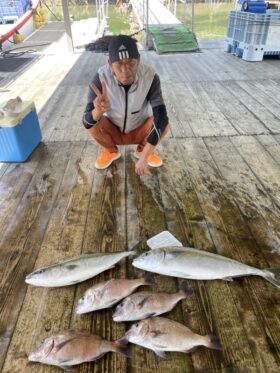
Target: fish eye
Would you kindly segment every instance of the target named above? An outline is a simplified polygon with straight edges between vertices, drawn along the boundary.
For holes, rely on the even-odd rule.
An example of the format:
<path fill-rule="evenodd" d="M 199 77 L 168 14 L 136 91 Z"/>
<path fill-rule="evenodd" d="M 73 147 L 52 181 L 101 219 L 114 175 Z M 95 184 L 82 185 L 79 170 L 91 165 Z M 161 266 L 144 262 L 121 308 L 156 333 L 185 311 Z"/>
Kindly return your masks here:
<path fill-rule="evenodd" d="M 139 323 L 136 323 L 135 325 L 136 329 L 139 325 Z"/>
<path fill-rule="evenodd" d="M 149 253 L 145 253 L 144 256 L 147 256 L 148 254 Z"/>

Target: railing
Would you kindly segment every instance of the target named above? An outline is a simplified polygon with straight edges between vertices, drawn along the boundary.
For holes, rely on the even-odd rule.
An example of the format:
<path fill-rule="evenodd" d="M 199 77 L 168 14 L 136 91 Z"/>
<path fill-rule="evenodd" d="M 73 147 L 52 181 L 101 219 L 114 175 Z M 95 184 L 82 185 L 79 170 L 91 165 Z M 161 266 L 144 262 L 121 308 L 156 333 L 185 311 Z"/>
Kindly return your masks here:
<path fill-rule="evenodd" d="M 109 0 L 96 0 L 96 12 L 98 21 L 97 32 L 101 37 L 104 33 L 107 27 L 108 9 Z"/>

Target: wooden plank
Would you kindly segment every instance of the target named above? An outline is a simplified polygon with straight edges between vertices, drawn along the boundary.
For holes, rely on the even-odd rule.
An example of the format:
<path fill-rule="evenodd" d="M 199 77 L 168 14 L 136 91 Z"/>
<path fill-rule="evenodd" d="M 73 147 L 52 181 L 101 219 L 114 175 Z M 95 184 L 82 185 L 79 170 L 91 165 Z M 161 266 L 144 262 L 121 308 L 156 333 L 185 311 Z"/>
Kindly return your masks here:
<path fill-rule="evenodd" d="M 242 262 L 259 267 L 265 267 L 266 262 L 258 250 L 254 241 L 239 210 L 239 206 L 232 199 L 232 190 L 227 191 L 227 186 L 221 177 L 220 173 L 203 142 L 199 139 L 190 141 L 186 139 L 181 141 L 186 167 L 193 182 L 212 236 L 213 241 L 219 254 L 236 259 Z M 272 330 L 272 322 L 277 325 L 275 311 L 267 311 L 265 307 L 269 308 L 266 302 L 270 297 L 263 294 L 267 292 L 275 298 L 275 287 L 258 278 L 245 278 L 229 285 L 232 295 L 232 301 L 236 308 L 234 316 L 240 315 L 243 326 L 239 336 L 229 333 L 223 338 L 224 330 L 236 332 L 235 323 L 231 327 L 225 327 L 231 319 L 225 320 L 219 331 L 225 350 L 225 355 L 234 358 L 231 362 L 237 371 L 243 370 L 256 371 L 277 371 L 274 357 L 271 352 L 266 338 L 270 339 Z M 227 163 L 227 156 L 232 154 L 231 148 L 225 156 L 225 149 L 220 153 L 216 148 L 218 139 L 205 139 L 206 144 L 212 144 L 211 151 L 215 152 L 215 161 L 222 154 L 221 160 Z M 224 305 L 224 313 L 230 303 L 228 298 L 222 301 L 222 294 L 213 308 L 218 313 L 214 319 L 219 322 L 220 304 Z M 260 307 L 262 316 L 266 311 L 266 319 L 260 319 L 257 308 L 262 301 L 265 297 L 264 304 Z M 277 347 L 277 341 L 278 337 L 274 337 L 273 344 Z M 241 340 L 244 344 L 240 351 L 239 346 Z M 237 344 L 232 350 L 232 342 Z M 254 341 L 250 336 L 254 334 Z M 234 353 L 238 354 L 235 358 Z"/>
<path fill-rule="evenodd" d="M 64 168 L 68 161 L 67 154 L 71 145 L 66 143 L 64 147 L 51 145 L 44 149 L 44 156 L 41 162 L 40 167 L 29 186 L 24 195 L 20 206 L 16 214 L 11 220 L 0 245 L 0 271 L 1 275 L 0 284 L 2 304 L 1 302 L 0 323 L 5 326 L 3 334 L 6 337 L 1 340 L 0 347 L 1 354 L 0 361 L 0 368 L 3 365 L 5 354 L 9 344 L 27 288 L 24 282 L 25 275 L 32 271 L 44 234 L 53 207 L 56 199 L 62 177 Z"/>
<path fill-rule="evenodd" d="M 261 91 L 266 93 L 271 99 L 277 101 L 275 102 L 279 102 L 280 100 L 280 88 L 274 80 L 270 79 L 271 80 L 263 80 L 251 81 L 250 83 L 258 89 L 258 91 L 261 90 Z"/>
<path fill-rule="evenodd" d="M 178 238 L 188 245 L 212 252 L 225 246 L 227 250 L 230 246 L 226 233 L 223 220 L 214 205 L 218 205 L 220 201 L 219 196 L 215 196 L 214 190 L 206 192 L 208 186 L 206 180 L 215 178 L 209 169 L 212 161 L 206 156 L 202 140 L 196 139 L 185 139 L 176 141 L 170 140 L 165 143 L 165 149 L 164 164 L 165 172 L 161 174 L 160 183 L 169 230 Z M 185 314 L 186 323 L 196 332 L 203 335 L 211 331 L 220 337 L 223 348 L 223 353 L 204 349 L 200 349 L 191 354 L 195 371 L 223 371 L 228 369 L 234 371 L 255 371 L 256 368 L 238 309 L 235 304 L 235 298 L 231 288 L 227 283 L 220 281 L 190 281 L 194 290 L 194 297 L 187 299 L 184 303 L 186 310 Z M 214 202 L 210 199 L 215 197 Z"/>
<path fill-rule="evenodd" d="M 83 251 L 106 252 L 121 251 L 126 249 L 125 208 L 125 164 L 123 159 L 120 159 L 108 169 L 103 171 L 96 171 L 94 177 L 88 209 L 87 218 L 83 240 Z M 87 315 L 78 315 L 72 314 L 71 324 L 71 328 L 85 328 L 99 335 L 103 338 L 109 340 L 116 340 L 125 334 L 125 323 L 112 323 L 112 309 L 95 312 Z M 94 366 L 88 364 L 80 367 L 81 371 L 88 371 L 89 367 L 96 372 L 127 372 L 127 359 L 119 354 L 113 353 L 109 353 L 105 357 L 94 363 Z M 125 259 L 113 269 L 105 272 L 93 279 L 78 285 L 76 291 L 74 305 L 86 290 L 94 284 L 114 278 L 127 278 L 127 273 L 126 268 L 127 264 Z"/>
<path fill-rule="evenodd" d="M 265 100 L 263 95 L 259 92 L 256 94 L 256 89 L 250 89 L 248 84 L 240 82 L 238 83 L 230 81 L 232 82 L 224 82 L 223 84 L 246 108 L 262 122 L 264 126 L 274 133 L 279 133 L 280 113 L 278 106 L 275 102 L 274 104 L 269 100 Z M 275 115 L 276 112 L 278 116 Z"/>
<path fill-rule="evenodd" d="M 226 138 L 214 139 L 204 139 L 207 147 L 226 182 L 222 192 L 226 196 L 233 201 L 236 206 L 232 208 L 232 215 L 224 218 L 226 224 L 230 223 L 229 236 L 234 245 L 234 251 L 231 252 L 231 256 L 252 266 L 262 268 L 279 266 L 279 256 L 271 251 L 260 242 L 259 236 L 262 240 L 266 230 L 270 234 L 271 228 L 275 222 L 273 215 L 274 211 L 268 211 L 271 204 L 270 197 L 261 186 L 241 157 L 236 151 L 230 140 Z M 277 353 L 273 352 L 279 350 L 280 334 L 279 309 L 277 312 L 277 304 L 279 304 L 280 296 L 276 288 L 263 280 L 257 278 L 251 279 L 247 278 L 246 282 L 248 294 L 252 304 L 248 312 L 252 315 L 248 318 L 249 324 L 243 325 L 248 332 L 248 337 L 257 331 L 257 345 L 249 338 L 253 354 L 256 360 L 260 371 L 273 372 L 279 370 Z M 255 213 L 252 219 L 244 218 L 238 211 L 243 212 L 247 210 L 249 197 L 251 201 L 251 211 Z M 245 309 L 242 305 L 242 297 L 237 297 L 240 306 L 240 312 Z M 264 208 L 269 212 L 264 216 Z M 256 330 L 256 321 L 259 325 Z"/>
<path fill-rule="evenodd" d="M 216 105 L 212 98 L 207 94 L 203 88 L 200 83 L 192 83 L 187 86 L 196 100 L 196 105 L 201 107 L 201 111 L 205 116 L 209 124 L 205 123 L 207 127 L 200 131 L 200 136 L 228 136 L 237 135 L 237 131 L 235 129 Z"/>
<path fill-rule="evenodd" d="M 280 145 L 278 140 L 277 142 L 277 137 L 276 135 L 259 135 L 261 136 L 256 136 L 256 138 L 264 148 L 270 155 L 279 165 L 280 162 Z M 278 139 L 280 138 L 280 135 L 277 135 L 279 136 Z"/>
<path fill-rule="evenodd" d="M 279 253 L 279 208 L 280 204 L 279 191 L 280 171 L 279 166 L 275 161 L 265 150 L 255 138 L 250 136 L 251 137 L 235 137 L 232 141 L 250 168 L 260 184 L 264 188 L 270 199 L 270 203 L 260 205 L 263 216 L 268 218 L 269 223 L 270 229 L 266 231 L 259 230 L 258 237 L 258 241 L 261 247 L 265 248 L 269 253 L 272 249 Z M 250 204 L 254 207 L 255 200 Z M 248 213 L 250 219 L 250 207 Z M 249 194 L 248 198 L 251 198 L 251 194 Z"/>
<path fill-rule="evenodd" d="M 10 223 L 11 217 L 15 215 L 20 203 L 23 196 L 36 171 L 43 152 L 43 145 L 40 145 L 30 157 L 27 163 L 15 164 L 10 164 L 9 168 L 7 167 L 4 175 L 0 179 L 0 188 L 1 192 L 0 197 L 0 209 L 1 213 L 0 218 L 0 237 L 4 237 L 4 233 Z"/>
<path fill-rule="evenodd" d="M 0 178 L 4 175 L 8 168 L 9 168 L 10 164 L 6 163 L 4 163 L 0 162 Z"/>
<path fill-rule="evenodd" d="M 256 86 L 250 82 L 238 82 L 238 85 L 244 89 L 248 94 L 255 98 L 255 100 L 261 104 L 262 106 L 266 108 L 266 110 L 273 114 L 278 120 L 278 125 L 280 121 L 280 115 L 279 102 L 276 98 L 277 96 L 273 98 L 262 91 L 264 90 L 258 89 L 256 91 Z"/>
<path fill-rule="evenodd" d="M 167 89 L 171 87 L 169 86 L 165 86 L 167 85 L 163 84 L 162 87 L 163 94 L 166 107 L 167 113 L 169 119 L 170 129 L 169 136 L 167 137 L 176 137 L 176 135 L 181 136 L 183 129 L 183 125 L 180 121 L 177 115 L 173 104 Z"/>
<path fill-rule="evenodd" d="M 69 161 L 62 181 L 57 200 L 58 202 L 53 210 L 35 267 L 38 268 L 81 253 L 84 232 L 88 211 L 88 206 L 90 198 L 93 178 L 95 170 L 91 159 L 96 156 L 96 147 L 91 144 L 87 146 L 83 143 L 76 143 L 72 148 L 69 157 Z M 51 371 L 50 367 L 37 364 L 32 365 L 29 369 L 26 361 L 22 361 L 14 352 L 27 348 L 29 352 L 33 346 L 47 335 L 72 327 L 71 324 L 76 286 L 65 287 L 52 289 L 33 287 L 29 287 L 14 336 L 6 360 L 7 369 L 12 366 L 15 370 L 20 365 L 33 372 L 42 371 Z M 28 335 L 28 345 L 26 339 Z"/>
<path fill-rule="evenodd" d="M 204 82 L 200 84 L 207 93 L 213 99 L 215 103 L 239 134 L 264 134 L 269 133 L 269 129 L 257 118 L 253 114 L 244 104 L 238 97 L 236 97 L 224 87 L 222 83 L 214 82 L 212 83 Z"/>
<path fill-rule="evenodd" d="M 126 154 L 127 186 L 127 192 L 129 196 L 129 203 L 127 206 L 127 227 L 128 237 L 133 243 L 141 239 L 143 248 L 146 247 L 145 243 L 147 239 L 160 232 L 166 229 L 166 225 L 165 218 L 157 176 L 158 172 L 155 170 L 151 170 L 151 174 L 141 178 L 135 174 L 135 161 L 133 155 L 134 147 L 126 147 Z M 165 359 L 161 359 L 155 356 L 153 352 L 135 345 L 132 345 L 133 358 L 128 361 L 128 371 L 133 372 L 141 370 L 143 373 L 162 372 L 191 372 L 193 371 L 189 356 L 181 353 L 169 353 Z M 156 278 L 156 286 L 152 286 L 154 290 L 173 292 L 179 288 L 175 279 L 158 275 Z M 166 316 L 178 321 L 182 321 L 182 308 L 178 306 Z M 130 278 L 142 273 L 131 266 L 127 268 Z M 140 237 L 136 239 L 139 233 Z M 130 218 L 131 214 L 134 219 Z"/>
<path fill-rule="evenodd" d="M 164 94 L 167 99 L 168 110 L 169 108 L 168 115 L 171 113 L 171 120 L 170 120 L 172 135 L 175 137 L 193 137 L 194 133 L 189 123 L 189 116 L 188 118 L 189 109 L 184 105 L 183 107 L 181 104 L 185 98 L 179 86 L 172 84 L 172 86 L 164 84 L 163 89 Z"/>

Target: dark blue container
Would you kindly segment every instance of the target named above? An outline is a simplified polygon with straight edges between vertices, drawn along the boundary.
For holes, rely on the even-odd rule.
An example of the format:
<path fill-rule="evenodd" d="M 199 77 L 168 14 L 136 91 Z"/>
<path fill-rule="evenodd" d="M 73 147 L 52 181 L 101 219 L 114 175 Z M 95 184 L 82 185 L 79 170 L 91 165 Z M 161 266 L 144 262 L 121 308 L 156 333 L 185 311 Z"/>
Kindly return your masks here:
<path fill-rule="evenodd" d="M 254 13 L 265 14 L 266 12 L 266 4 L 263 0 L 257 1 L 246 0 L 242 2 L 242 6 L 241 10 L 247 12 Z"/>

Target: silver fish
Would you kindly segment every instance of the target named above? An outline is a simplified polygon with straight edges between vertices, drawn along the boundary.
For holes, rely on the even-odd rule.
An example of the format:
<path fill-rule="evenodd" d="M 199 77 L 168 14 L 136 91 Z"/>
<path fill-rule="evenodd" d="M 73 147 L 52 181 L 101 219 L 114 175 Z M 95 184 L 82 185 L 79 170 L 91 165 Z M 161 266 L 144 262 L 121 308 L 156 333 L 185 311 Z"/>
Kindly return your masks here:
<path fill-rule="evenodd" d="M 150 292 L 146 291 L 138 292 L 127 297 L 117 306 L 115 311 L 113 315 L 113 319 L 115 322 L 126 321 L 132 321 L 141 320 L 145 318 L 157 316 L 164 313 L 171 311 L 179 301 L 191 295 L 192 295 L 192 291 L 187 288 L 184 282 L 180 287 L 179 292 L 171 294 L 162 292 Z"/>
<path fill-rule="evenodd" d="M 132 251 L 122 251 L 124 252 L 101 253 L 87 253 L 74 257 L 68 259 L 46 267 L 38 269 L 25 277 L 25 281 L 26 283 L 37 286 L 50 287 L 57 287 L 71 285 L 84 281 L 101 273 L 106 270 L 113 268 L 117 262 L 126 257 L 132 255 L 136 254 Z"/>
<path fill-rule="evenodd" d="M 275 277 L 275 273 L 280 273 L 280 268 L 271 269 L 269 268 L 261 270 L 241 263 L 235 260 L 219 255 L 192 248 L 184 247 L 166 247 L 155 249 L 145 253 L 134 259 L 132 265 L 143 270 L 165 275 L 188 279 L 203 280 L 210 280 L 221 279 L 229 281 L 236 277 L 254 275 L 262 277 L 280 289 L 280 283 Z"/>
<path fill-rule="evenodd" d="M 160 317 L 153 317 L 138 322 L 131 327 L 125 335 L 118 341 L 121 343 L 125 343 L 130 342 L 152 350 L 159 356 L 164 357 L 164 351 L 190 352 L 194 351 L 197 347 L 202 346 L 209 347 L 207 348 L 220 350 L 221 346 L 217 337 L 212 334 L 202 336 L 193 332 L 184 325 L 169 319 Z"/>
<path fill-rule="evenodd" d="M 81 314 L 102 309 L 111 307 L 130 294 L 140 286 L 143 285 L 151 285 L 155 283 L 153 275 L 149 274 L 144 277 L 137 279 L 112 279 L 108 281 L 97 284 L 90 288 L 85 292 L 83 296 L 78 302 L 76 309 L 76 314 Z"/>
<path fill-rule="evenodd" d="M 50 336 L 38 343 L 28 356 L 29 361 L 57 366 L 68 371 L 72 371 L 74 366 L 86 362 L 94 361 L 98 359 L 108 352 L 111 351 L 120 353 L 126 356 L 130 356 L 130 355 L 126 346 L 117 342 L 112 342 L 102 339 L 98 336 L 85 331 L 75 330 L 66 330 Z"/>

